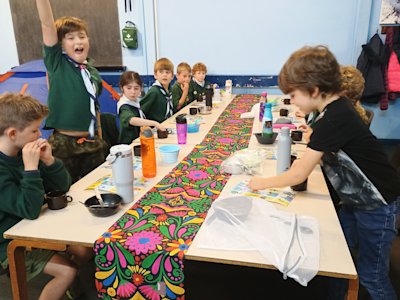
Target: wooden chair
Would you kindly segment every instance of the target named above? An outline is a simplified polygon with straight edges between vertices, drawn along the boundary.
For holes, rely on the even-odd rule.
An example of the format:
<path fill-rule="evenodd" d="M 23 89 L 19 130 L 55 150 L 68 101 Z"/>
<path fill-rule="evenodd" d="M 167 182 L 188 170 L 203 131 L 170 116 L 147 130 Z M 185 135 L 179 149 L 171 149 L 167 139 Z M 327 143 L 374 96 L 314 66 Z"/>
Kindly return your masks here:
<path fill-rule="evenodd" d="M 368 122 L 367 124 L 369 128 L 370 126 L 374 116 L 374 112 L 370 110 L 368 110 L 366 109 L 365 111 L 368 118 Z"/>

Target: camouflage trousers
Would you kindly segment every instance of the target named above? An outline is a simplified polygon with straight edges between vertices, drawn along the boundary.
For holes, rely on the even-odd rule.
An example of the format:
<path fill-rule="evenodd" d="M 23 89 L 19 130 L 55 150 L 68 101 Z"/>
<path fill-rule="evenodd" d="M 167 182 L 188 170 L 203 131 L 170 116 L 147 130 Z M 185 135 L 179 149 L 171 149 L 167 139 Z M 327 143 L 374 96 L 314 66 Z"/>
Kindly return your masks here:
<path fill-rule="evenodd" d="M 68 136 L 55 131 L 49 138 L 49 142 L 52 147 L 53 155 L 63 161 L 66 168 L 70 173 L 73 183 L 77 181 L 90 172 L 105 161 L 104 150 L 107 145 L 105 141 L 97 137 L 93 140 L 89 140 L 79 137 Z"/>

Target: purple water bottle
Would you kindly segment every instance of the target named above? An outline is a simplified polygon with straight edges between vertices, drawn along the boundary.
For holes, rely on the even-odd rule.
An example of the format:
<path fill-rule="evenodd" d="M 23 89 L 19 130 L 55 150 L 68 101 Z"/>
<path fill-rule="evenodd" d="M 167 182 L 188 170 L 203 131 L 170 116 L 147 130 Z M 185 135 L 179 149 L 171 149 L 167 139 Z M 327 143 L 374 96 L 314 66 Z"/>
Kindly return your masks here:
<path fill-rule="evenodd" d="M 185 116 L 186 115 L 180 115 L 176 116 L 176 125 L 178 141 L 178 144 L 186 144 L 187 134 L 187 120 Z"/>
<path fill-rule="evenodd" d="M 266 103 L 267 99 L 267 92 L 263 91 L 265 92 L 262 92 L 260 99 L 260 103 L 259 116 L 259 121 L 262 122 L 263 120 L 265 106 L 263 105 Z"/>

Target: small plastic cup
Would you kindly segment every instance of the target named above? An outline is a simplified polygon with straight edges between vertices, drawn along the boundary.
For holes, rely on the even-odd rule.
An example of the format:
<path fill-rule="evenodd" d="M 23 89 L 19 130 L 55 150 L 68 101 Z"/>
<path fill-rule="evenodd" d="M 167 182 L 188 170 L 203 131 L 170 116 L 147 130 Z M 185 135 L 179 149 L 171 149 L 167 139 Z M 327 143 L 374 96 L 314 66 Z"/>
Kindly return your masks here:
<path fill-rule="evenodd" d="M 166 163 L 175 163 L 177 162 L 180 149 L 180 146 L 176 145 L 162 145 L 164 146 L 160 146 L 159 149 L 161 156 L 161 160 Z"/>
<path fill-rule="evenodd" d="M 188 133 L 194 133 L 199 132 L 199 130 L 200 124 L 194 123 L 192 124 L 188 124 Z"/>

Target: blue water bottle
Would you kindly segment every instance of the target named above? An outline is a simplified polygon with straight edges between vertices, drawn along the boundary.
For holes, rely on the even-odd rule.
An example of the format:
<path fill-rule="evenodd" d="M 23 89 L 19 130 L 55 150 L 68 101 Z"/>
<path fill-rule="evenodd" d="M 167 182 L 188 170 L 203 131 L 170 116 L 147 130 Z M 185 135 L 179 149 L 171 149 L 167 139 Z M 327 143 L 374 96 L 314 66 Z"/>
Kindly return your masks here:
<path fill-rule="evenodd" d="M 265 102 L 264 107 L 263 123 L 262 134 L 263 136 L 272 137 L 273 135 L 273 119 L 271 107 L 271 103 L 266 103 Z"/>

